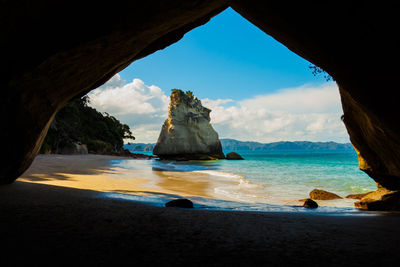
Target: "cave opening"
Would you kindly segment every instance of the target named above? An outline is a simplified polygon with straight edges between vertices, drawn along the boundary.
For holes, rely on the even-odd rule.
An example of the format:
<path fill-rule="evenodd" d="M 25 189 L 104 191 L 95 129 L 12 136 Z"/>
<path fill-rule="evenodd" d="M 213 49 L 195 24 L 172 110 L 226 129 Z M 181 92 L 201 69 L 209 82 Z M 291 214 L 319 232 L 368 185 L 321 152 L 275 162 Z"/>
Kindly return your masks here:
<path fill-rule="evenodd" d="M 212 114 L 233 115 L 229 112 L 245 107 L 237 113 L 249 115 L 253 107 L 258 108 L 248 119 L 248 125 L 253 124 L 252 118 L 258 118 L 258 128 L 246 129 L 246 124 L 238 124 L 239 131 L 222 117 L 215 116 L 212 123 L 222 136 L 221 122 L 228 123 L 232 133 L 243 133 L 243 141 L 261 128 L 265 119 L 256 101 L 243 102 L 242 96 L 251 99 L 269 92 L 263 91 L 253 95 L 254 79 L 248 79 L 234 97 L 234 90 L 217 97 L 218 87 L 206 86 L 210 91 L 203 94 L 199 87 L 183 84 L 164 85 L 143 76 L 124 77 L 122 71 L 132 62 L 144 65 L 147 56 L 178 42 L 185 34 L 202 25 L 230 6 L 245 18 L 297 54 L 327 71 L 336 81 L 340 94 L 343 111 L 343 120 L 352 143 L 359 153 L 359 167 L 378 183 L 379 187 L 364 204 L 368 210 L 399 210 L 400 168 L 400 129 L 398 121 L 397 68 L 390 68 L 397 58 L 398 9 L 383 2 L 305 2 L 226 0 L 185 1 L 175 0 L 124 1 L 39 1 L 5 1 L 1 3 L 2 96 L 0 100 L 2 123 L 0 134 L 4 155 L 0 171 L 0 225 L 3 247 L 2 264 L 62 261 L 66 265 L 119 265 L 136 263 L 143 266 L 164 265 L 200 266 L 255 265 L 312 265 L 320 261 L 329 266 L 397 263 L 399 258 L 398 214 L 394 212 L 357 212 L 347 208 L 339 215 L 337 209 L 321 208 L 311 211 L 280 198 L 288 191 L 299 191 L 306 198 L 310 188 L 297 187 L 291 178 L 311 177 L 318 165 L 324 167 L 323 174 L 337 186 L 350 186 L 347 166 L 361 175 L 354 156 L 347 162 L 336 153 L 264 153 L 242 154 L 244 161 L 207 161 L 197 164 L 188 161 L 170 162 L 118 158 L 108 155 L 37 155 L 54 116 L 74 97 L 85 95 L 110 80 L 115 88 L 131 83 L 133 77 L 141 92 L 152 91 L 168 97 L 171 88 L 176 87 L 193 92 L 213 109 Z M 275 186 L 275 199 L 290 205 L 258 204 L 248 199 L 237 200 L 261 192 L 265 203 L 273 203 L 262 190 Z M 164 208 L 165 200 L 188 197 L 194 202 L 195 210 Z M 134 105 L 148 111 L 160 106 L 147 95 Z M 138 142 L 146 142 L 139 133 L 140 120 L 135 120 L 132 130 Z M 270 178 L 269 182 L 264 184 L 249 180 L 258 169 L 261 179 Z M 240 80 L 242 70 L 221 80 L 227 82 Z M 297 211 L 293 212 L 224 212 L 228 210 L 277 211 Z M 234 196 L 235 201 L 216 199 L 215 194 Z M 296 95 L 290 105 L 296 107 L 305 99 Z M 162 68 L 152 67 L 156 73 L 165 72 L 170 66 Z M 310 130 L 318 131 L 319 119 L 315 120 Z M 214 77 L 223 73 L 208 66 Z M 105 121 L 115 123 L 111 110 Z M 41 165 L 35 170 L 25 171 L 39 161 Z M 121 199 L 140 200 L 158 207 Z M 112 180 L 107 190 L 103 187 L 105 179 Z M 229 43 L 222 49 L 228 51 L 236 47 Z M 317 217 L 313 211 L 329 211 Z M 81 189 L 69 188 L 79 181 Z M 186 78 L 185 64 L 179 73 Z M 269 107 L 278 102 L 265 100 Z M 302 69 L 310 74 L 307 62 Z M 231 60 L 231 66 L 244 65 Z M 274 89 L 294 88 L 296 84 Z M 345 174 L 347 180 L 334 180 Z M 281 96 L 294 91 L 279 91 Z M 214 82 L 220 89 L 225 83 Z M 281 187 L 286 182 L 293 187 Z M 90 115 L 101 116 L 91 110 Z"/>
<path fill-rule="evenodd" d="M 229 7 L 206 24 L 189 32 L 177 43 L 133 63 L 101 86 L 88 94 L 89 106 L 113 116 L 130 127 L 136 140 L 125 140 L 124 148 L 136 153 L 151 155 L 162 124 L 167 116 L 170 89 L 179 88 L 192 91 L 211 112 L 211 123 L 218 133 L 225 153 L 238 151 L 246 160 L 242 162 L 225 161 L 207 162 L 178 162 L 171 168 L 171 161 L 166 164 L 155 161 L 150 164 L 115 161 L 117 168 L 133 169 L 138 168 L 148 176 L 152 186 L 166 190 L 165 194 L 192 194 L 197 197 L 213 197 L 226 201 L 218 204 L 228 208 L 236 201 L 252 204 L 254 209 L 263 209 L 265 204 L 298 205 L 315 187 L 340 194 L 340 199 L 320 202 L 327 206 L 352 207 L 355 200 L 344 196 L 364 193 L 374 190 L 375 185 L 368 176 L 358 169 L 357 156 L 349 141 L 347 132 L 340 118 L 342 112 L 337 85 L 322 75 L 316 76 L 310 69 L 311 63 L 292 52 L 231 9 Z M 32 181 L 63 184 L 61 180 L 69 182 L 68 175 L 55 175 L 50 179 L 28 172 L 25 178 Z M 103 185 L 108 188 L 103 190 L 116 193 L 137 192 L 146 190 L 120 189 L 135 182 L 121 184 L 118 189 Z M 84 174 L 93 175 L 100 171 L 85 168 Z M 195 179 L 187 178 L 194 175 Z"/>

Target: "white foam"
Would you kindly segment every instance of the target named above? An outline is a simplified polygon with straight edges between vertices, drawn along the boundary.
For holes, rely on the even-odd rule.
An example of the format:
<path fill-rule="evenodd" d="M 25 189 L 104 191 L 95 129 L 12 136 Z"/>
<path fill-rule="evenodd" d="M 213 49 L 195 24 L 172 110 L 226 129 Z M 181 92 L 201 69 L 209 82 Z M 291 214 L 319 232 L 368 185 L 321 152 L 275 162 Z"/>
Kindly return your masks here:
<path fill-rule="evenodd" d="M 261 187 L 261 185 L 253 184 L 249 181 L 245 180 L 241 178 L 239 182 L 239 186 L 241 187 L 248 188 L 254 188 Z"/>
<path fill-rule="evenodd" d="M 221 177 L 228 178 L 243 179 L 243 177 L 239 175 L 234 174 L 226 172 L 223 172 L 211 170 L 198 170 L 200 171 L 195 171 L 193 172 L 202 173 L 209 174 L 209 175 Z"/>
<path fill-rule="evenodd" d="M 261 196 L 259 196 L 246 192 L 248 193 L 241 191 L 237 186 L 236 188 L 232 187 L 218 187 L 214 188 L 214 193 L 218 196 L 223 197 L 221 198 L 231 200 L 249 203 L 263 202 Z"/>

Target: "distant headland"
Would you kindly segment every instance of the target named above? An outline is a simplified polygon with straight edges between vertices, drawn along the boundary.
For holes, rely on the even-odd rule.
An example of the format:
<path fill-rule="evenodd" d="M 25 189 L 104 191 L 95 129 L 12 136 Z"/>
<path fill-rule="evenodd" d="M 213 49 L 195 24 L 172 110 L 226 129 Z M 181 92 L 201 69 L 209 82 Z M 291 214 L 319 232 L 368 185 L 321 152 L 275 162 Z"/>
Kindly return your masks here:
<path fill-rule="evenodd" d="M 331 141 L 329 142 L 322 142 L 300 141 L 281 141 L 277 142 L 265 143 L 249 141 L 241 141 L 233 139 L 220 139 L 223 151 L 225 152 L 232 151 L 252 151 L 257 152 L 280 151 L 348 151 L 355 151 L 351 143 L 339 143 Z M 129 150 L 133 152 L 149 152 L 154 150 L 155 143 L 130 143 L 124 145 L 124 148 Z"/>

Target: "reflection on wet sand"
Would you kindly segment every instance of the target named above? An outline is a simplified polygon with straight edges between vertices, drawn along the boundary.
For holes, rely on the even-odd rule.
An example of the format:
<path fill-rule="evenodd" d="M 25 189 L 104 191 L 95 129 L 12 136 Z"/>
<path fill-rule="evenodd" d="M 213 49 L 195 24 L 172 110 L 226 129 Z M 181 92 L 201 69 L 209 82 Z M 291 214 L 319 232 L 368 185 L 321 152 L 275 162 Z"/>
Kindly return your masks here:
<path fill-rule="evenodd" d="M 148 193 L 175 194 L 185 197 L 195 196 L 198 197 L 213 197 L 215 187 L 222 183 L 227 184 L 231 184 L 231 182 L 225 181 L 215 181 L 210 175 L 193 172 L 180 172 L 167 170 L 153 169 L 151 163 L 147 160 L 134 160 L 135 169 L 129 169 L 112 166 L 112 160 L 120 160 L 121 157 L 98 155 L 39 155 L 35 160 L 32 165 L 19 179 L 19 181 L 29 182 L 84 189 L 94 190 L 104 192 L 116 192 L 126 194 L 133 194 L 142 195 Z"/>
<path fill-rule="evenodd" d="M 152 172 L 158 176 L 159 180 L 157 184 L 159 186 L 165 190 L 171 191 L 179 193 L 188 193 L 195 196 L 207 197 L 211 197 L 212 187 L 211 189 L 210 181 L 208 181 L 201 175 L 195 175 L 189 172 L 173 172 L 157 171 Z"/>

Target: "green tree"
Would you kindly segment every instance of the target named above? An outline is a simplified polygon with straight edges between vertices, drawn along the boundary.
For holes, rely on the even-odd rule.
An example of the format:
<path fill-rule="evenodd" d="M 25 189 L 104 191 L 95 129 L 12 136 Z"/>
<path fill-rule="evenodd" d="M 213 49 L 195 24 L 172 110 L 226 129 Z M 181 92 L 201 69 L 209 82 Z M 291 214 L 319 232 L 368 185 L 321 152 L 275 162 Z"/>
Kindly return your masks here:
<path fill-rule="evenodd" d="M 73 147 L 75 143 L 87 144 L 89 152 L 96 153 L 112 153 L 120 150 L 123 146 L 124 139 L 135 139 L 128 125 L 122 123 L 117 119 L 107 113 L 101 113 L 89 106 L 90 100 L 88 96 L 84 96 L 73 100 L 57 113 L 52 123 L 42 146 L 41 152 L 59 153 L 65 148 Z"/>

